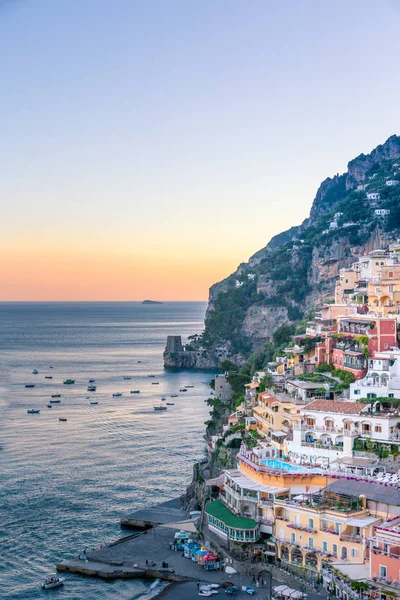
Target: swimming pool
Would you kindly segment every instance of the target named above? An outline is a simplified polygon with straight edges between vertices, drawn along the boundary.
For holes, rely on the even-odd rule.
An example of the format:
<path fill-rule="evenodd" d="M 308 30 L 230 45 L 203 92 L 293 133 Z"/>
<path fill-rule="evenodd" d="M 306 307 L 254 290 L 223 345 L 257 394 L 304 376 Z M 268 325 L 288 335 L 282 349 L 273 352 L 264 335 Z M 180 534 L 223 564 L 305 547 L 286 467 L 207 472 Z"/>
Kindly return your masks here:
<path fill-rule="evenodd" d="M 301 466 L 293 465 L 289 463 L 280 460 L 274 459 L 264 459 L 260 462 L 269 468 L 282 471 L 293 472 L 306 472 L 319 473 L 322 469 L 314 468 L 309 468 Z"/>

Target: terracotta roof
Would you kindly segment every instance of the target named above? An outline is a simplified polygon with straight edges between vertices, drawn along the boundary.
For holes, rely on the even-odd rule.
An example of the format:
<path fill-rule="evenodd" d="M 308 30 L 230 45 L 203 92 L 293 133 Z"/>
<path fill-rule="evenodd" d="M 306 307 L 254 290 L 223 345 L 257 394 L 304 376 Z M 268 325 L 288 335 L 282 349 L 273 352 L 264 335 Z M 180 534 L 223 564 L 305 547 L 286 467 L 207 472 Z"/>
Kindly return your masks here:
<path fill-rule="evenodd" d="M 365 410 L 367 405 L 357 402 L 341 402 L 330 400 L 315 400 L 305 406 L 304 410 L 309 411 L 307 410 L 330 412 L 340 413 L 347 414 L 359 414 L 363 410 Z"/>
<path fill-rule="evenodd" d="M 261 393 L 257 396 L 260 398 L 261 397 L 264 402 L 272 403 L 275 402 L 279 402 L 279 399 L 275 398 L 276 397 L 271 396 L 269 392 L 263 392 L 265 393 Z"/>

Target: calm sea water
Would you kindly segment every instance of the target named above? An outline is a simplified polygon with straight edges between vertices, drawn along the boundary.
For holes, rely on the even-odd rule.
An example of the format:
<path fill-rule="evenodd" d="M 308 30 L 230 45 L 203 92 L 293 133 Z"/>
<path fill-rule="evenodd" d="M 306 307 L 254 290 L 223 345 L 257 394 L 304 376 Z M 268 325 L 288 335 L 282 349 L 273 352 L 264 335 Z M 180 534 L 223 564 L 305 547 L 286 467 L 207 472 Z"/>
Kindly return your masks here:
<path fill-rule="evenodd" d="M 202 330 L 206 303 L 168 303 L 148 306 L 137 303 L 0 303 L 0 598 L 35 599 L 43 596 L 39 583 L 49 573 L 54 572 L 54 564 L 60 559 L 75 555 L 83 549 L 108 543 L 129 532 L 120 529 L 119 520 L 122 515 L 139 508 L 174 497 L 182 493 L 191 476 L 193 462 L 204 456 L 204 422 L 209 416 L 205 400 L 211 374 L 187 372 L 172 373 L 163 371 L 162 354 L 167 334 L 189 335 Z M 74 600 L 132 599 L 145 590 L 148 584 L 135 580 L 110 583 L 66 574 L 66 586 L 52 592 L 52 597 Z M 161 396 L 177 393 L 185 383 L 195 386 L 174 399 L 166 412 L 154 412 L 153 406 L 160 403 Z M 62 393 L 61 403 L 47 409 L 51 394 Z M 95 378 L 98 392 L 86 392 L 89 378 Z M 77 379 L 73 386 L 62 385 L 65 378 Z M 28 408 L 40 408 L 40 414 L 27 415 Z M 121 398 L 111 397 L 115 392 L 124 392 Z M 25 383 L 35 383 L 34 389 L 25 388 Z M 141 389 L 140 394 L 130 394 L 130 389 Z M 90 405 L 91 400 L 97 400 L 99 405 Z M 59 417 L 66 417 L 68 422 L 60 422 Z M 36 375 L 31 374 L 34 368 L 40 372 Z"/>

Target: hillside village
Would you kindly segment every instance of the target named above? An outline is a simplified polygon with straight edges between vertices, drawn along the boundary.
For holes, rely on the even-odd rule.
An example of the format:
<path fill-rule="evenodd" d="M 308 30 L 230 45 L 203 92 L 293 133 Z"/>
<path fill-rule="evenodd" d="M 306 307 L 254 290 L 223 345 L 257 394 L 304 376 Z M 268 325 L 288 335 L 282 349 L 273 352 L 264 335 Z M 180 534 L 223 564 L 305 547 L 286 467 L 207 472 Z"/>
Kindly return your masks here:
<path fill-rule="evenodd" d="M 213 420 L 209 422 L 208 439 L 209 462 L 223 467 L 218 474 L 205 482 L 208 499 L 204 509 L 207 532 L 217 545 L 253 560 L 258 556 L 265 562 L 290 569 L 301 577 L 320 579 L 327 591 L 344 600 L 361 597 L 386 599 L 400 596 L 400 352 L 399 343 L 400 305 L 400 243 L 371 251 L 340 272 L 335 286 L 334 301 L 322 304 L 304 325 L 305 331 L 294 335 L 275 357 L 249 377 L 240 394 L 246 372 L 228 361 L 224 363 L 226 372 L 215 378 L 215 394 L 208 402 L 213 408 Z M 374 198 L 367 198 L 374 211 L 391 209 L 381 208 L 379 194 L 375 193 Z M 328 229 L 341 226 L 342 214 L 335 214 Z M 398 180 L 387 179 L 386 186 L 397 186 Z M 210 427 L 219 423 L 216 431 Z"/>

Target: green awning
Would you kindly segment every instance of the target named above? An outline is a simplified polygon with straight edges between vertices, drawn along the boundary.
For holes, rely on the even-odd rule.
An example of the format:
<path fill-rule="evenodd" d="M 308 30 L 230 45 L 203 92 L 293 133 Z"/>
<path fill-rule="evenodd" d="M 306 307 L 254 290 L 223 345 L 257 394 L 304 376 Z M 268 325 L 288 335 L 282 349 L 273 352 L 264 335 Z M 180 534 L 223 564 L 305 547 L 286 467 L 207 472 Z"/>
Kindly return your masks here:
<path fill-rule="evenodd" d="M 251 530 L 257 527 L 258 523 L 253 519 L 245 517 L 241 517 L 237 516 L 224 505 L 220 499 L 207 503 L 205 509 L 205 513 L 221 521 L 229 527 L 236 529 Z"/>

